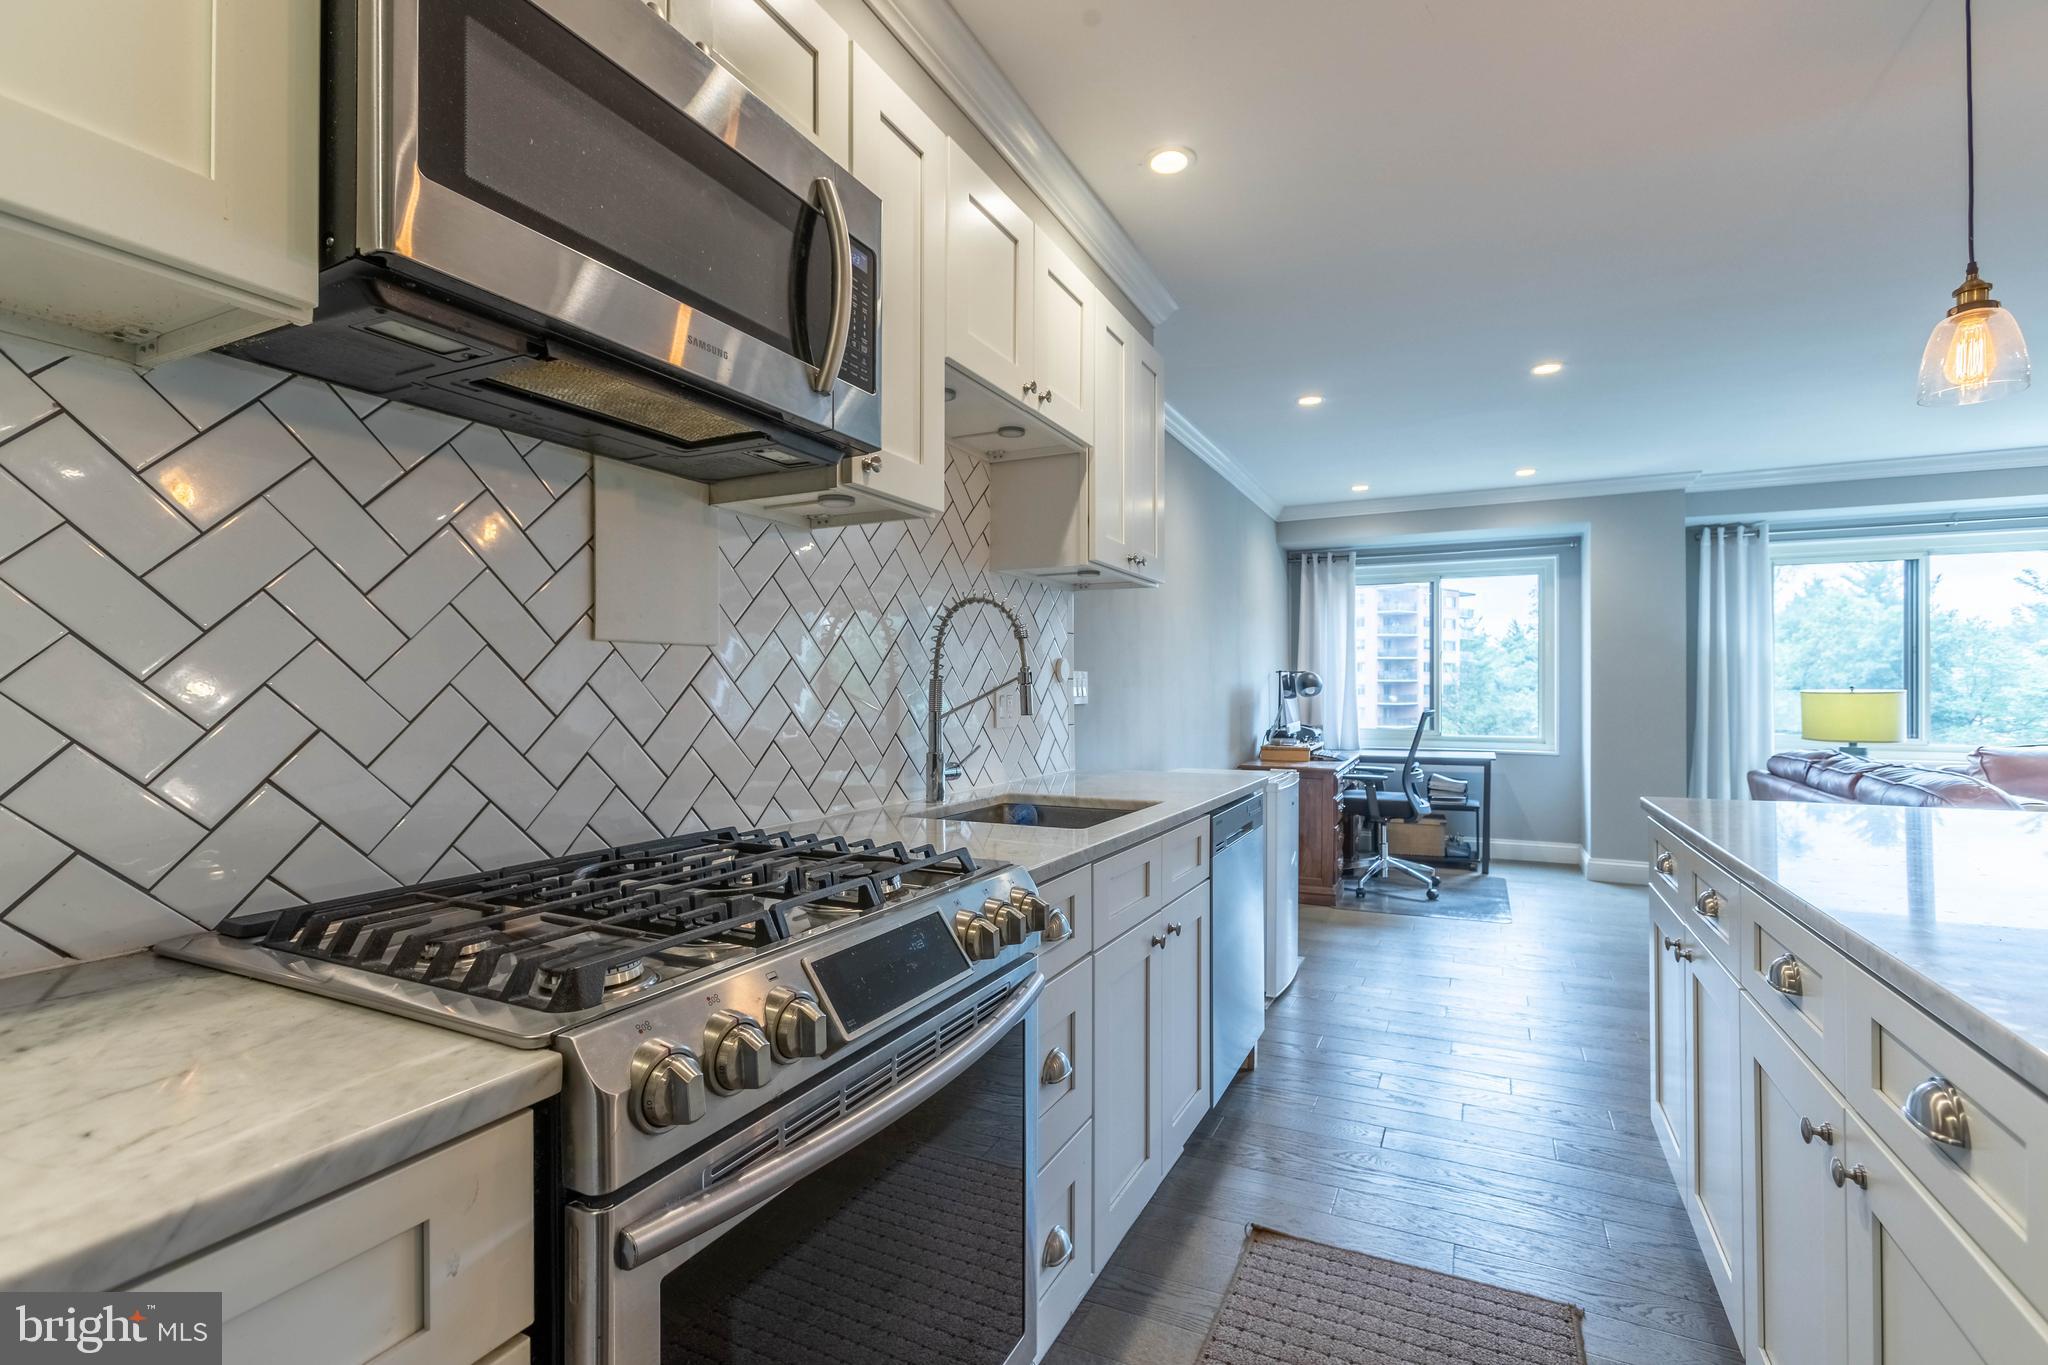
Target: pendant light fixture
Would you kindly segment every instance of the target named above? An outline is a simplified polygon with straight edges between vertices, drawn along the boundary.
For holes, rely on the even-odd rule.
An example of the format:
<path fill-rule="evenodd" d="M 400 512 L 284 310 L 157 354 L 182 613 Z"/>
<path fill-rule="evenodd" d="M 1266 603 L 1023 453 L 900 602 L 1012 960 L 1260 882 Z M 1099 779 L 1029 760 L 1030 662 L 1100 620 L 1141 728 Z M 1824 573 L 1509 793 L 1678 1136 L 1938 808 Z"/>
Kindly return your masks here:
<path fill-rule="evenodd" d="M 1991 297 L 1991 285 L 1979 277 L 1974 234 L 1975 192 L 1973 42 L 1971 0 L 1964 0 L 1966 121 L 1967 228 L 1969 258 L 1963 283 L 1953 293 L 1956 303 L 1933 329 L 1920 364 L 1917 402 L 1923 406 L 1956 406 L 1977 403 L 2026 389 L 2031 383 L 2030 361 L 2020 328 L 2010 313 Z"/>

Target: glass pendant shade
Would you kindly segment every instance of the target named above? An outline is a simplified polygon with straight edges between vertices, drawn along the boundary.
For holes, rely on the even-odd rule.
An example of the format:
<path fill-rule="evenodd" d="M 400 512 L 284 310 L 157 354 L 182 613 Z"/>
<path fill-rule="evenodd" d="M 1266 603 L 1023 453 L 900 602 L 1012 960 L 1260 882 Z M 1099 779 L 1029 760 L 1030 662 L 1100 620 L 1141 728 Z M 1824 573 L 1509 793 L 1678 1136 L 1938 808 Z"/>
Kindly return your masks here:
<path fill-rule="evenodd" d="M 2011 313 L 1996 303 L 1988 301 L 1954 309 L 1936 325 L 1927 343 L 1920 366 L 1917 402 L 1923 406 L 1958 406 L 1982 402 L 2026 389 L 2031 383 L 2030 361 L 2023 335 Z"/>

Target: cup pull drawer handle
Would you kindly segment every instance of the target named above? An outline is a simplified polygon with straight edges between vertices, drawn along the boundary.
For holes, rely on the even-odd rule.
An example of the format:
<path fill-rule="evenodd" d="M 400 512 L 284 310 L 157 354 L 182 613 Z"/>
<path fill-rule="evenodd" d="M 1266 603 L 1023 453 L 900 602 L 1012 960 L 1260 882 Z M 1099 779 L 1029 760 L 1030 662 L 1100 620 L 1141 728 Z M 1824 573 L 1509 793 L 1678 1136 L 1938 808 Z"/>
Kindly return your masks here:
<path fill-rule="evenodd" d="M 1044 1268 L 1049 1271 L 1061 1269 L 1074 1258 L 1075 1246 L 1073 1239 L 1064 1226 L 1054 1225 L 1046 1240 L 1042 1256 Z"/>
<path fill-rule="evenodd" d="M 1064 1049 L 1055 1047 L 1046 1056 L 1040 1075 L 1041 1083 L 1046 1086 L 1056 1086 L 1061 1085 L 1072 1079 L 1075 1069 L 1071 1059 Z"/>
<path fill-rule="evenodd" d="M 1673 875 L 1675 870 L 1675 861 L 1672 854 L 1667 850 L 1660 850 L 1656 856 L 1655 865 L 1655 870 L 1660 874 L 1668 877 Z"/>
<path fill-rule="evenodd" d="M 1767 966 L 1764 973 L 1766 985 L 1783 996 L 1798 997 L 1803 994 L 1803 967 L 1792 954 L 1786 953 L 1775 958 Z"/>
<path fill-rule="evenodd" d="M 1970 1146 L 1967 1116 L 1962 1094 L 1952 1083 L 1940 1076 L 1933 1076 L 1914 1087 L 1901 1107 L 1902 1114 L 1922 1135 L 1939 1144 L 1966 1149 Z"/>
<path fill-rule="evenodd" d="M 1717 890 L 1709 889 L 1700 893 L 1695 900 L 1695 910 L 1705 918 L 1718 919 L 1724 906 L 1724 899 Z"/>

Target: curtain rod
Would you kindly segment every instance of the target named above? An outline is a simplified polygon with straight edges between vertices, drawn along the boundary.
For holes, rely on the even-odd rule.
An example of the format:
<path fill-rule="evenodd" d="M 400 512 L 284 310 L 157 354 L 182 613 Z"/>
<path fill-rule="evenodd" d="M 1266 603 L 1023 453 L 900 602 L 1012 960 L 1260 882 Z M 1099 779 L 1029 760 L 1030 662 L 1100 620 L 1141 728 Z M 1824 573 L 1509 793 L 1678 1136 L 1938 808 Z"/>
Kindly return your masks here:
<path fill-rule="evenodd" d="M 1397 548 L 1376 548 L 1352 546 L 1335 546 L 1297 549 L 1286 552 L 1287 561 L 1292 562 L 1308 556 L 1349 553 L 1370 560 L 1477 558 L 1533 551 L 1547 551 L 1577 547 L 1579 543 L 1577 536 L 1527 541 L 1437 544 Z"/>
<path fill-rule="evenodd" d="M 1907 521 L 1830 522 L 1771 528 L 1773 540 L 1796 541 L 1854 538 L 1918 532 L 1957 533 L 1970 531 L 2027 530 L 2048 527 L 2048 512 L 2029 511 L 2010 515 L 1955 516 Z"/>

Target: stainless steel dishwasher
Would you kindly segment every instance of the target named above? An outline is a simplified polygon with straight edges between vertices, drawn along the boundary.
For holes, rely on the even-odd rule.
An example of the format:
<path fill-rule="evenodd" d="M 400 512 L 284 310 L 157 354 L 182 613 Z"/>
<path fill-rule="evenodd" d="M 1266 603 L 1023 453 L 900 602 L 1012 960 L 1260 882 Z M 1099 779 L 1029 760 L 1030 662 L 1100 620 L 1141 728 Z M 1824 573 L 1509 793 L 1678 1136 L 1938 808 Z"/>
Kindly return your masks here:
<path fill-rule="evenodd" d="M 1219 1102 L 1241 1068 L 1252 1060 L 1263 1029 L 1265 1000 L 1266 875 L 1265 798 L 1262 791 L 1217 812 L 1211 819 L 1212 941 L 1211 1104 Z"/>

